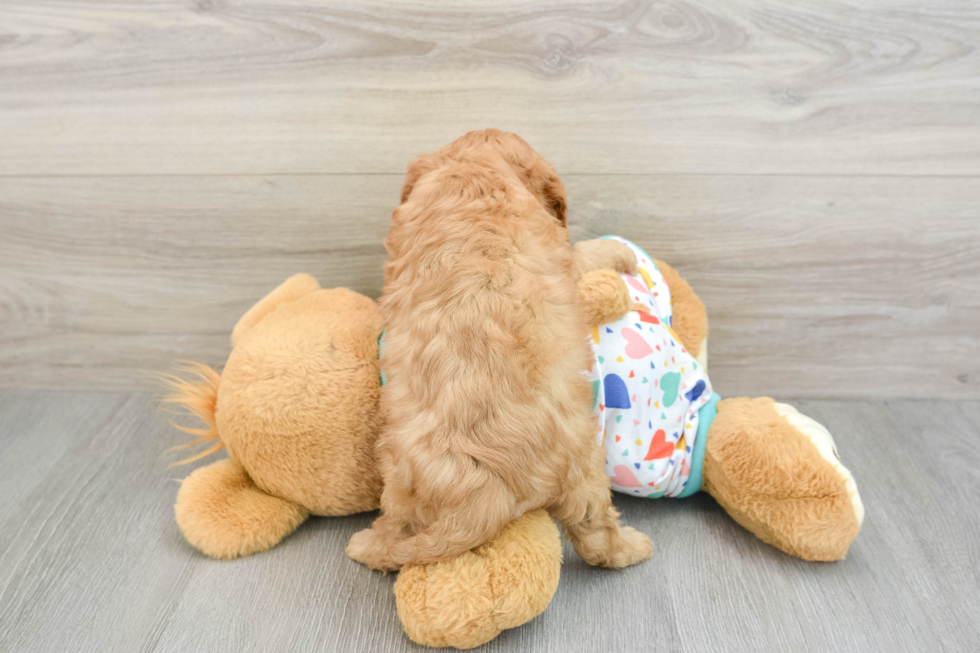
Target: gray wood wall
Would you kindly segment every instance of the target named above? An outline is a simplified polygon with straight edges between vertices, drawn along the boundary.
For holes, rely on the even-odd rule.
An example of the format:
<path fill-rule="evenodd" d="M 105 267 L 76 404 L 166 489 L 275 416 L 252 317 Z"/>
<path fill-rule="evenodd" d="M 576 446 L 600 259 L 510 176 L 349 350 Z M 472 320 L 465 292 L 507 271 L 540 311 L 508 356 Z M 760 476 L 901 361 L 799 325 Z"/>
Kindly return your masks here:
<path fill-rule="evenodd" d="M 574 236 L 582 238 L 613 232 L 633 239 L 686 274 L 709 308 L 712 377 L 720 393 L 818 397 L 980 397 L 980 6 L 970 2 L 866 1 L 533 2 L 505 1 L 332 3 L 309 0 L 92 3 L 66 0 L 5 0 L 0 6 L 0 388 L 151 389 L 154 373 L 185 357 L 219 365 L 227 354 L 230 328 L 249 305 L 293 272 L 309 271 L 325 285 L 345 285 L 374 296 L 380 291 L 383 238 L 407 161 L 474 128 L 493 126 L 518 132 L 554 164 L 568 186 Z"/>

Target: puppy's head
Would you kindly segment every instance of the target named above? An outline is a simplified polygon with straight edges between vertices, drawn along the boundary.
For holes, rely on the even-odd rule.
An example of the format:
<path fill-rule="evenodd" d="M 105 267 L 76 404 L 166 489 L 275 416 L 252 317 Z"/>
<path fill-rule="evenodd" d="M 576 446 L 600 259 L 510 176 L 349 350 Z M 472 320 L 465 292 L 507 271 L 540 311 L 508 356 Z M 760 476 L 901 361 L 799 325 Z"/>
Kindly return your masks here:
<path fill-rule="evenodd" d="M 567 227 L 567 202 L 565 190 L 553 167 L 521 138 L 515 134 L 492 129 L 486 129 L 468 133 L 434 153 L 419 156 L 410 163 L 401 194 L 401 203 L 405 202 L 421 177 L 445 164 L 448 160 L 495 161 L 501 161 L 513 171 L 544 207 L 563 227 Z"/>

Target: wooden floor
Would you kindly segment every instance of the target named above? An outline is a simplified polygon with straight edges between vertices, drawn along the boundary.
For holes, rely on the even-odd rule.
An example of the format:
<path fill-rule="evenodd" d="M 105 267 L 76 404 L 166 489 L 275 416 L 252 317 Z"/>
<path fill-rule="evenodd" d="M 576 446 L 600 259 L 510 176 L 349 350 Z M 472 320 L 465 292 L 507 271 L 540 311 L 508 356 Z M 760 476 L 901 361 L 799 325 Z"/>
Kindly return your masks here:
<path fill-rule="evenodd" d="M 855 474 L 868 515 L 847 560 L 833 564 L 805 563 L 773 549 L 742 530 L 705 494 L 686 500 L 646 501 L 616 496 L 625 520 L 655 538 L 653 559 L 619 573 L 587 567 L 567 545 L 560 586 L 548 611 L 525 626 L 505 633 L 481 651 L 617 651 L 975 651 L 980 649 L 980 449 L 980 402 L 894 401 L 801 401 L 797 407 L 826 424 L 835 435 L 842 459 Z M 0 608 L 0 651 L 392 651 L 421 650 L 402 634 L 391 588 L 394 577 L 371 572 L 347 559 L 343 551 L 350 534 L 369 525 L 374 513 L 346 518 L 311 520 L 274 551 L 231 562 L 209 561 L 184 542 L 173 520 L 172 505 L 183 470 L 163 472 L 175 455 L 164 450 L 178 439 L 147 394 L 4 393 L 0 398 Z"/>

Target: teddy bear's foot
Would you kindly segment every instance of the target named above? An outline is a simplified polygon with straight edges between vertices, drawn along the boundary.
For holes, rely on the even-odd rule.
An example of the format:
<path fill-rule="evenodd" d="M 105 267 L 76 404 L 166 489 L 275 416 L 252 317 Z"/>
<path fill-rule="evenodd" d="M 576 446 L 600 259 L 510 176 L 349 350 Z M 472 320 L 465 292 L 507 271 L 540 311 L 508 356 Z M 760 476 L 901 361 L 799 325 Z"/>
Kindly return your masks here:
<path fill-rule="evenodd" d="M 196 470 L 182 482 L 175 507 L 176 520 L 187 540 L 205 554 L 214 558 L 229 559 L 245 556 L 270 549 L 295 530 L 308 517 L 308 511 L 302 507 L 265 493 L 254 485 L 253 481 L 239 464 L 232 459 L 226 459 Z"/>
<path fill-rule="evenodd" d="M 544 611 L 557 589 L 562 556 L 559 531 L 545 510 L 535 510 L 507 525 L 494 540 L 453 559 L 428 565 L 403 567 L 394 586 L 398 613 L 406 632 L 413 641 L 428 646 L 468 649 L 490 641 L 503 630 L 520 626 Z"/>
<path fill-rule="evenodd" d="M 765 541 L 790 554 L 804 559 L 825 561 L 842 559 L 859 531 L 864 511 L 853 477 L 840 462 L 830 433 L 820 424 L 785 404 L 778 404 L 768 398 L 736 398 L 718 402 L 717 415 L 708 432 L 703 467 L 704 487 L 736 521 Z"/>

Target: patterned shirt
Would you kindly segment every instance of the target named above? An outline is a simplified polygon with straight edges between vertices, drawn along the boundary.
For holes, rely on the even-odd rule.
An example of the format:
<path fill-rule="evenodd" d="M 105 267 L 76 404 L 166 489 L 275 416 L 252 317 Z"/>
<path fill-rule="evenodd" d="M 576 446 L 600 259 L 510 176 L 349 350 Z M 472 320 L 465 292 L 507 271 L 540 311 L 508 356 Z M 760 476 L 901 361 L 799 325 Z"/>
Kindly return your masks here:
<path fill-rule="evenodd" d="M 651 498 L 685 496 L 700 488 L 700 473 L 690 492 L 685 492 L 692 475 L 695 447 L 699 432 L 699 410 L 713 398 L 710 383 L 705 371 L 685 348 L 671 328 L 672 317 L 669 287 L 652 259 L 638 246 L 619 237 L 609 236 L 633 248 L 637 256 L 639 269 L 636 275 L 623 275 L 634 301 L 650 306 L 650 313 L 635 311 L 618 320 L 593 329 L 591 334 L 595 359 L 588 373 L 593 389 L 593 408 L 598 421 L 598 438 L 606 450 L 606 471 L 616 492 Z"/>

